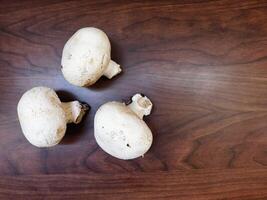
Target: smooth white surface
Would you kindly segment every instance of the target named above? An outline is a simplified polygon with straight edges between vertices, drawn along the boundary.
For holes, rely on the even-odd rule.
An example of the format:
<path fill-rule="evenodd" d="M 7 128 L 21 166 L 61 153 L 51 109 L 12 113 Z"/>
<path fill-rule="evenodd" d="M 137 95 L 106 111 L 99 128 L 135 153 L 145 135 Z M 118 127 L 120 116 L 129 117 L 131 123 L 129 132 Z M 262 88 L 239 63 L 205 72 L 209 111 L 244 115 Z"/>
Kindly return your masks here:
<path fill-rule="evenodd" d="M 125 104 L 117 102 L 108 102 L 100 107 L 97 112 L 95 116 L 94 123 L 94 132 L 96 140 L 99 145 L 104 151 L 113 156 L 122 159 L 133 159 L 139 157 L 143 155 L 147 152 L 150 147 L 152 143 L 152 135 L 151 131 L 144 121 L 137 116 L 129 107 L 125 106 Z"/>
<path fill-rule="evenodd" d="M 35 87 L 23 94 L 18 104 L 17 110 L 19 119 L 21 125 L 22 131 L 29 142 L 34 145 L 38 147 L 46 147 L 53 146 L 59 143 L 65 134 L 66 128 L 66 118 L 65 113 L 61 106 L 61 103 L 56 93 L 52 89 L 44 87 Z"/>
<path fill-rule="evenodd" d="M 79 30 L 69 39 L 65 45 L 63 50 L 61 63 L 62 67 L 62 73 L 66 80 L 75 85 L 80 86 L 88 86 L 94 84 L 105 72 L 111 60 L 110 56 L 111 48 L 109 40 L 106 34 L 102 30 L 95 28 L 91 27 L 87 27 Z M 119 73 L 120 71 L 116 72 Z"/>

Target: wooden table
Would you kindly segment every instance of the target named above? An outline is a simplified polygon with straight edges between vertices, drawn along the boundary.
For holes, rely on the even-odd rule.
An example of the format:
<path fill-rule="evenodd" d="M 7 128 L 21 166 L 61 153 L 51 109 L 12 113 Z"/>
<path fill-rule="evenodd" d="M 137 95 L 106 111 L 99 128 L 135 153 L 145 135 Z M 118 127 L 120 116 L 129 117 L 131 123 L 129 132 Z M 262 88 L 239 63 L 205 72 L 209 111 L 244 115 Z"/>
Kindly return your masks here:
<path fill-rule="evenodd" d="M 0 5 L 0 68 L 0 148 L 0 199 L 159 199 L 197 200 L 224 199 L 267 199 L 267 1 L 234 0 L 210 1 L 206 0 L 170 1 L 131 1 L 127 3 L 122 1 L 65 1 L 53 0 L 37 1 L 1 0 Z M 154 103 L 153 113 L 145 119 L 153 131 L 154 141 L 152 147 L 144 157 L 129 161 L 118 160 L 106 154 L 97 146 L 93 134 L 93 118 L 98 106 L 110 100 L 128 100 L 135 92 L 141 92 L 148 96 Z M 78 99 L 89 103 L 92 109 L 81 124 L 69 126 L 66 135 L 61 143 L 53 148 L 39 149 L 29 144 L 22 134 L 17 117 L 16 108 L 18 100 L 25 91 L 33 87 L 42 85 L 54 88 L 63 101 Z M 103 78 L 90 88 L 80 88 L 71 85 L 63 79 L 60 69 L 61 52 L 66 41 L 77 29 L 88 26 L 102 28 L 109 35 L 112 45 L 112 58 L 122 66 L 124 73 L 111 80 Z"/>

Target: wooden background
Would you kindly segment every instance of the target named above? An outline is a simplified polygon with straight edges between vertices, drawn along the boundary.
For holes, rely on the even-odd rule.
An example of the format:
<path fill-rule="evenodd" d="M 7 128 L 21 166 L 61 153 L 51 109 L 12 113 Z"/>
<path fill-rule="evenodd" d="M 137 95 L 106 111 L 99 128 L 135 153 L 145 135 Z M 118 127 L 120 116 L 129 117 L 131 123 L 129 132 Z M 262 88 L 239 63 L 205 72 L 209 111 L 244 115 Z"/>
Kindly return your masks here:
<path fill-rule="evenodd" d="M 159 1 L 72 1 L 47 0 L 38 1 L 0 0 L 0 7 L 0 141 L 0 199 L 137 199 L 180 199 L 185 200 L 234 199 L 267 199 L 267 0 L 229 0 L 213 1 L 203 0 Z M 113 158 L 102 151 L 96 144 L 93 134 L 93 119 L 96 109 L 102 104 L 111 100 L 128 100 L 135 92 L 141 92 L 148 96 L 154 103 L 153 113 L 145 119 L 153 132 L 154 138 L 153 146 L 144 157 L 130 161 L 124 161 Z M 54 88 L 63 101 L 78 99 L 89 103 L 92 108 L 90 112 L 79 126 L 69 125 L 66 136 L 60 144 L 55 147 L 46 149 L 38 149 L 28 143 L 21 132 L 16 113 L 17 102 L 23 93 L 30 88 L 41 85 Z M 87 26 L 102 28 L 110 38 L 112 46 L 112 58 L 122 66 L 123 73 L 112 80 L 103 78 L 90 88 L 81 88 L 73 86 L 64 80 L 60 71 L 60 63 L 62 48 L 69 37 L 78 29 Z"/>

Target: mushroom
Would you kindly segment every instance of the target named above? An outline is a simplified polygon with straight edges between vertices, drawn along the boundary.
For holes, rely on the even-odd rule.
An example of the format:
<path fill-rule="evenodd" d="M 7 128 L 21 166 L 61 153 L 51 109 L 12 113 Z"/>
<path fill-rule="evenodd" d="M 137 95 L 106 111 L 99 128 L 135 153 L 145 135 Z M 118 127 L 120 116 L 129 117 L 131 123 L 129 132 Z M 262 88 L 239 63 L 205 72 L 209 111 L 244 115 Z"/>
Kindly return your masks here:
<path fill-rule="evenodd" d="M 78 124 L 81 120 L 83 116 L 89 108 L 88 104 L 83 104 L 77 101 L 66 102 L 66 103 L 61 102 L 54 90 L 46 87 L 34 87 L 23 94 L 23 95 L 19 101 L 17 108 L 18 116 L 22 131 L 28 141 L 33 145 L 39 147 L 48 147 L 53 146 L 59 143 L 65 134 L 66 128 L 66 123 L 73 123 Z"/>
<path fill-rule="evenodd" d="M 106 34 L 102 30 L 95 28 L 91 27 L 87 27 L 78 30 L 66 43 L 63 50 L 61 63 L 62 67 L 62 71 L 63 75 L 67 81 L 74 85 L 79 86 L 89 86 L 93 84 L 103 75 L 110 79 L 122 71 L 119 65 L 115 62 L 111 60 L 111 47 L 110 42 Z"/>
<path fill-rule="evenodd" d="M 147 152 L 151 145 L 153 136 L 150 129 L 147 125 L 143 120 L 143 116 L 146 116 L 150 114 L 152 107 L 152 103 L 147 97 L 137 94 L 132 97 L 132 101 L 128 106 L 123 103 L 113 101 L 106 103 L 100 107 L 96 113 L 94 120 L 94 133 L 96 141 L 101 148 L 106 152 L 111 155 L 117 158 L 127 160 L 136 158 L 142 156 Z"/>

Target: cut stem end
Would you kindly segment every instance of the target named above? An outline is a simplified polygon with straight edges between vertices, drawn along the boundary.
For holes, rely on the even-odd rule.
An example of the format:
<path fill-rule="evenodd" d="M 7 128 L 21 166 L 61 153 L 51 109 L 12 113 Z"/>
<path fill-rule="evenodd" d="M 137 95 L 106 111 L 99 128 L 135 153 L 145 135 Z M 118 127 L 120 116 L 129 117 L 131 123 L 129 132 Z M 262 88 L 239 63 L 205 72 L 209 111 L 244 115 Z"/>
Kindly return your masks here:
<path fill-rule="evenodd" d="M 80 123 L 82 119 L 85 114 L 90 108 L 90 106 L 89 105 L 85 103 L 81 103 L 78 101 L 74 101 L 70 102 L 62 103 L 62 106 L 65 112 L 66 117 L 67 121 L 67 123 L 73 123 L 77 124 Z"/>
<path fill-rule="evenodd" d="M 110 79 L 118 74 L 122 71 L 120 67 L 120 65 L 115 62 L 111 60 L 107 68 L 104 73 L 104 77 L 105 76 Z"/>
<path fill-rule="evenodd" d="M 146 96 L 140 94 L 136 94 L 132 97 L 132 101 L 128 106 L 141 120 L 145 114 L 145 116 L 146 116 L 150 114 L 152 109 L 153 104 L 152 103 Z"/>

